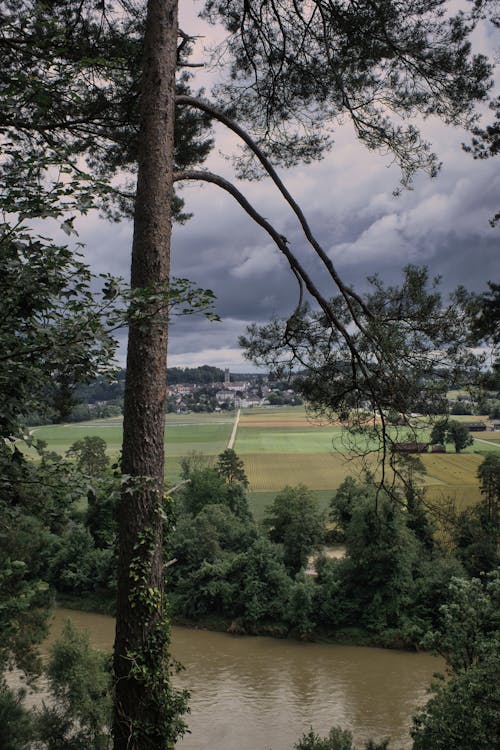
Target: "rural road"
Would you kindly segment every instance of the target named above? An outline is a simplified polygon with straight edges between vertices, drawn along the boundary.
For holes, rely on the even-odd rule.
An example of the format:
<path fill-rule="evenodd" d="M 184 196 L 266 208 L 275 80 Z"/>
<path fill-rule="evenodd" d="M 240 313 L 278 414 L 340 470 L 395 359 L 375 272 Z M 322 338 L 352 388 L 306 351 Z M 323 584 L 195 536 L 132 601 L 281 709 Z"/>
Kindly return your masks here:
<path fill-rule="evenodd" d="M 479 442 L 487 444 L 496 448 L 500 449 L 500 445 L 497 444 L 491 441 L 490 441 L 475 437 L 475 439 L 474 437 L 475 442 Z"/>
<path fill-rule="evenodd" d="M 235 419 L 230 438 L 228 444 L 227 448 L 229 449 L 233 449 L 237 431 L 240 415 L 241 409 L 238 409 Z"/>

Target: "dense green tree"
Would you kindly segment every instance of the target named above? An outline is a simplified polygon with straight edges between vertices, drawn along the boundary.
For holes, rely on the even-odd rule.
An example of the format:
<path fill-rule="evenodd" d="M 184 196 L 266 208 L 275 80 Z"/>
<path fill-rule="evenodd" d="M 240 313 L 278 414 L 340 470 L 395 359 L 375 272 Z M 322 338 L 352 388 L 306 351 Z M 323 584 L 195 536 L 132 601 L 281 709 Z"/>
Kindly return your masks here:
<path fill-rule="evenodd" d="M 2 260 L 2 272 L 0 276 L 0 295 L 2 299 L 2 316 L 0 322 L 0 339 L 2 346 L 0 361 L 0 435 L 5 436 L 18 434 L 20 420 L 36 410 L 48 420 L 68 416 L 72 406 L 72 392 L 77 383 L 94 377 L 100 369 L 109 370 L 116 344 L 106 330 L 101 315 L 110 312 L 107 302 L 91 288 L 94 280 L 88 268 L 68 248 L 49 243 L 41 237 L 31 236 L 21 222 L 16 226 L 0 225 L 0 249 Z"/>
<path fill-rule="evenodd" d="M 58 546 L 58 537 L 67 528 L 73 503 L 84 496 L 84 484 L 70 463 L 46 451 L 43 446 L 32 440 L 32 446 L 38 448 L 38 461 L 27 460 L 16 442 L 4 440 L 0 444 L 1 491 L 0 496 L 0 626 L 3 635 L 0 645 L 0 671 L 3 671 L 10 659 L 29 674 L 41 667 L 37 657 L 36 645 L 46 633 L 46 620 L 52 597 L 47 581 L 51 558 Z"/>
<path fill-rule="evenodd" d="M 416 715 L 412 732 L 414 750 L 444 750 L 451 747 L 461 750 L 467 750 L 472 747 L 485 750 L 497 747 L 500 741 L 500 694 L 498 676 L 500 665 L 500 580 L 498 572 L 489 578 L 485 587 L 477 578 L 470 581 L 455 579 L 450 586 L 450 602 L 441 607 L 441 621 L 437 629 L 429 633 L 424 643 L 432 647 L 446 658 L 450 673 L 449 679 L 434 686 L 434 696 Z"/>
<path fill-rule="evenodd" d="M 236 621 L 240 629 L 255 632 L 262 632 L 263 627 L 277 628 L 282 636 L 288 631 L 287 617 L 292 583 L 283 564 L 281 549 L 264 538 L 257 536 L 254 528 L 246 527 L 224 507 L 207 506 L 188 526 L 196 535 L 192 541 L 188 538 L 182 525 L 174 537 L 174 553 L 177 561 L 172 573 L 173 601 L 176 613 L 194 619 L 217 616 Z M 224 528 L 219 528 L 222 519 Z"/>
<path fill-rule="evenodd" d="M 232 484 L 236 482 L 241 483 L 244 487 L 248 487 L 248 479 L 245 472 L 244 464 L 241 458 L 239 458 L 234 450 L 228 448 L 219 455 L 216 464 L 216 469 L 220 476 L 224 478 L 227 483 Z"/>
<path fill-rule="evenodd" d="M 347 598 L 352 597 L 358 609 L 360 624 L 380 632 L 387 628 L 400 626 L 411 598 L 413 586 L 412 568 L 417 554 L 417 544 L 406 526 L 405 519 L 397 504 L 383 496 L 376 499 L 374 488 L 372 497 L 357 505 L 346 533 L 346 546 L 347 556 L 343 564 L 343 577 Z"/>
<path fill-rule="evenodd" d="M 362 494 L 371 494 L 369 489 L 368 482 L 364 485 L 359 483 L 351 476 L 347 476 L 340 485 L 330 503 L 329 517 L 337 526 L 340 532 L 345 535 L 346 530 L 352 520 L 354 507 L 359 501 Z"/>
<path fill-rule="evenodd" d="M 493 454 L 488 454 L 478 468 L 477 475 L 479 480 L 482 497 L 482 505 L 487 522 L 494 527 L 498 536 L 500 520 L 499 516 L 500 494 L 500 456 Z"/>
<path fill-rule="evenodd" d="M 90 533 L 96 547 L 115 549 L 117 536 L 117 508 L 120 488 L 118 479 L 114 476 L 103 478 L 87 491 L 87 509 L 83 523 Z"/>
<path fill-rule="evenodd" d="M 283 545 L 285 565 L 293 575 L 306 566 L 308 557 L 319 549 L 324 540 L 325 532 L 323 515 L 319 509 L 317 501 L 313 494 L 302 484 L 295 487 L 286 486 L 275 498 L 273 502 L 266 510 L 265 526 L 268 530 L 271 541 L 279 543 Z"/>
<path fill-rule="evenodd" d="M 236 602 L 238 598 L 237 587 L 231 575 L 233 558 L 238 554 L 252 546 L 257 537 L 257 531 L 254 523 L 247 517 L 239 517 L 225 504 L 207 504 L 195 515 L 181 514 L 177 521 L 170 545 L 170 553 L 176 562 L 169 575 L 169 582 L 172 593 L 174 611 L 178 614 L 194 618 L 215 614 L 231 617 L 239 610 Z"/>
<path fill-rule="evenodd" d="M 316 586 L 312 576 L 305 574 L 299 575 L 296 578 L 291 588 L 286 617 L 289 624 L 291 633 L 296 637 L 303 639 L 312 637 L 316 627 L 315 597 L 316 591 Z"/>
<path fill-rule="evenodd" d="M 225 480 L 213 469 L 207 468 L 205 469 L 197 469 L 192 472 L 189 477 L 189 482 L 182 488 L 181 497 L 182 506 L 184 511 L 193 515 L 197 515 L 205 506 L 209 505 L 228 504 L 228 489 Z"/>
<path fill-rule="evenodd" d="M 94 477 L 101 475 L 106 471 L 110 463 L 109 458 L 106 454 L 106 441 L 97 436 L 86 436 L 72 444 L 66 453 L 67 456 L 75 458 L 78 469 L 89 476 Z"/>
<path fill-rule="evenodd" d="M 461 562 L 469 575 L 477 577 L 494 570 L 499 565 L 498 542 L 498 527 L 494 527 L 488 521 L 483 508 L 479 503 L 457 514 L 452 525 L 451 535 L 455 546 L 454 553 Z"/>
<path fill-rule="evenodd" d="M 405 502 L 407 514 L 407 527 L 415 536 L 418 541 L 430 555 L 435 549 L 436 545 L 435 534 L 436 528 L 424 503 L 425 494 L 425 490 L 416 486 L 415 482 L 408 479 L 405 483 Z"/>
<path fill-rule="evenodd" d="M 428 633 L 423 643 L 444 657 L 451 672 L 457 674 L 474 666 L 481 662 L 485 655 L 497 649 L 500 632 L 500 570 L 487 577 L 486 586 L 478 579 L 454 579 L 450 584 L 450 593 L 449 602 L 441 606 L 439 626 Z"/>
<path fill-rule="evenodd" d="M 476 577 L 489 572 L 497 568 L 500 562 L 499 554 L 500 522 L 498 507 L 500 492 L 500 461 L 496 455 L 490 453 L 483 461 L 477 472 L 480 483 L 482 498 L 480 502 L 456 514 L 451 527 L 451 535 L 455 545 L 455 554 L 462 563 L 469 575 Z"/>
<path fill-rule="evenodd" d="M 190 514 L 180 516 L 177 521 L 170 545 L 171 554 L 177 561 L 171 572 L 171 578 L 175 581 L 185 580 L 191 571 L 195 570 L 204 560 L 213 562 L 225 552 L 238 552 L 249 547 L 258 534 L 254 523 L 249 520 L 241 519 L 224 504 L 211 504 L 204 506 L 194 517 Z"/>
<path fill-rule="evenodd" d="M 414 569 L 419 550 L 419 543 L 407 525 L 407 515 L 400 504 L 371 482 L 367 481 L 357 483 L 349 477 L 342 485 L 338 494 L 339 505 L 337 512 L 335 496 L 332 502 L 332 512 L 335 518 L 341 519 L 345 532 L 346 558 L 335 561 L 322 560 L 318 568 L 318 585 L 317 604 L 322 625 L 331 629 L 356 626 L 378 633 L 404 627 L 414 592 Z"/>
<path fill-rule="evenodd" d="M 0 747 L 4 750 L 28 750 L 30 741 L 33 739 L 33 724 L 32 717 L 23 705 L 23 691 L 16 692 L 8 688 L 2 678 L 0 685 Z"/>
<path fill-rule="evenodd" d="M 473 438 L 468 429 L 466 424 L 455 420 L 443 419 L 434 424 L 431 432 L 430 439 L 432 443 L 453 443 L 456 453 L 460 453 L 461 450 L 473 444 Z"/>
<path fill-rule="evenodd" d="M 110 746 L 111 696 L 112 692 L 109 657 L 90 648 L 88 635 L 78 632 L 67 622 L 60 639 L 52 646 L 49 664 L 46 670 L 52 702 L 44 706 L 37 716 L 37 738 L 42 744 L 43 750 L 57 750 L 62 747 L 71 750 L 107 750 Z"/>
<path fill-rule="evenodd" d="M 418 647 L 424 634 L 431 628 L 435 628 L 439 624 L 440 614 L 440 607 L 448 602 L 450 597 L 450 584 L 453 578 L 466 577 L 466 572 L 459 560 L 452 556 L 427 555 L 424 548 L 415 565 L 412 600 L 407 612 L 408 620 L 406 627 L 406 636 L 411 644 Z"/>
<path fill-rule="evenodd" d="M 209 468 L 195 469 L 189 475 L 189 482 L 182 489 L 180 493 L 180 503 L 184 511 L 196 515 L 206 506 L 222 504 L 227 506 L 242 519 L 249 514 L 245 486 L 240 482 L 227 482 L 217 469 Z"/>
<path fill-rule="evenodd" d="M 233 559 L 234 555 L 223 555 L 212 561 L 206 559 L 202 560 L 197 568 L 191 572 L 188 578 L 180 580 L 174 590 L 174 602 L 177 614 L 195 620 L 201 619 L 208 616 L 227 617 L 232 617 L 237 609 L 235 605 L 235 598 L 237 594 L 237 583 L 231 575 Z"/>
<path fill-rule="evenodd" d="M 436 694 L 417 715 L 414 722 L 412 750 L 471 750 L 492 750 L 500 745 L 500 691 L 498 673 L 500 666 L 498 658 L 490 655 L 479 665 L 458 675 L 446 685 L 441 687 Z"/>
<path fill-rule="evenodd" d="M 236 613 L 247 630 L 259 632 L 265 624 L 277 626 L 276 630 L 280 634 L 287 634 L 286 620 L 292 584 L 284 565 L 281 550 L 265 538 L 259 536 L 246 551 L 239 554 L 234 560 L 232 566 L 232 578 L 236 585 Z"/>
<path fill-rule="evenodd" d="M 458 422 L 454 420 L 450 420 L 448 424 L 447 442 L 452 442 L 455 448 L 455 452 L 458 453 L 463 449 L 473 444 L 473 438 L 468 429 L 466 424 Z"/>
<path fill-rule="evenodd" d="M 115 590 L 116 564 L 115 549 L 108 547 L 103 548 L 96 547 L 93 537 L 87 529 L 78 524 L 70 527 L 66 533 L 61 536 L 55 549 L 52 554 L 47 575 L 50 582 L 61 593 L 72 594 L 77 596 L 97 592 L 108 594 Z"/>
<path fill-rule="evenodd" d="M 436 444 L 445 444 L 447 436 L 447 430 L 448 420 L 444 419 L 441 419 L 433 425 L 430 436 L 431 443 Z"/>
<path fill-rule="evenodd" d="M 3 750 L 30 750 L 35 747 L 39 750 L 108 750 L 111 746 L 111 703 L 112 689 L 109 657 L 90 648 L 88 635 L 75 631 L 68 620 L 59 639 L 52 645 L 50 655 L 44 670 L 46 681 L 44 689 L 49 698 L 41 706 L 29 709 L 23 705 L 24 690 L 17 693 L 8 689 L 3 682 L 0 691 L 0 744 Z"/>

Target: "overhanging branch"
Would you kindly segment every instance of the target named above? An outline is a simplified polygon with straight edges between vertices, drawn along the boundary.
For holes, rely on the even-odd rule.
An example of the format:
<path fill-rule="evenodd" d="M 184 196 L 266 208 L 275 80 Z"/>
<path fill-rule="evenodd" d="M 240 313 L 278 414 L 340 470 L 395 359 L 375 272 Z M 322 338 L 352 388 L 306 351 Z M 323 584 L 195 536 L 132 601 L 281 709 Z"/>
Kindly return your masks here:
<path fill-rule="evenodd" d="M 343 337 L 351 354 L 353 369 L 353 377 L 356 381 L 355 362 L 358 366 L 369 383 L 369 375 L 366 368 L 366 364 L 360 355 L 353 340 L 346 327 L 334 313 L 332 308 L 327 299 L 323 296 L 306 271 L 290 249 L 287 238 L 276 231 L 267 219 L 258 213 L 242 193 L 230 182 L 221 176 L 205 170 L 185 170 L 174 173 L 173 178 L 174 182 L 185 180 L 207 182 L 217 185 L 233 196 L 250 217 L 266 231 L 286 258 L 297 279 L 301 278 L 310 295 L 317 301 L 327 318 Z"/>
<path fill-rule="evenodd" d="M 204 100 L 186 95 L 178 95 L 175 102 L 182 106 L 192 106 L 206 113 L 226 126 L 239 136 L 255 155 L 271 178 L 282 195 L 297 217 L 307 239 L 319 257 L 344 298 L 353 320 L 359 329 L 366 335 L 368 335 L 352 303 L 356 302 L 367 318 L 372 319 L 373 315 L 360 296 L 344 283 L 337 273 L 330 258 L 314 236 L 302 210 L 283 183 L 273 166 L 260 147 L 242 127 L 223 112 Z"/>

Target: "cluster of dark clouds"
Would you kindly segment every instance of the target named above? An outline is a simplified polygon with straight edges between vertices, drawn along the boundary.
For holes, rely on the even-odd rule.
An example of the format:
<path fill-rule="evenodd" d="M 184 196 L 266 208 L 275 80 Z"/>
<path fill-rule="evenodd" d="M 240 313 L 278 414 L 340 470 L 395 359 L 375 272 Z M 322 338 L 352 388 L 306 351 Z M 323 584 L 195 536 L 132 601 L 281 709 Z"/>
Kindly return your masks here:
<path fill-rule="evenodd" d="M 497 160 L 474 161 L 461 147 L 470 138 L 462 131 L 431 119 L 421 125 L 444 165 L 436 179 L 418 175 L 412 190 L 393 198 L 400 172 L 388 156 L 370 152 L 356 141 L 348 125 L 337 129 L 334 149 L 318 164 L 297 167 L 282 174 L 287 185 L 304 210 L 319 240 L 346 281 L 362 291 L 370 274 L 377 273 L 386 281 L 395 282 L 406 264 L 427 265 L 433 275 L 441 275 L 445 292 L 461 284 L 474 291 L 485 289 L 488 280 L 498 280 L 500 230 L 491 228 L 489 220 L 499 208 L 500 178 Z M 173 231 L 172 271 L 175 276 L 188 278 L 201 287 L 212 289 L 217 297 L 217 311 L 223 321 L 215 324 L 198 317 L 176 318 L 171 331 L 168 363 L 173 366 L 211 364 L 247 372 L 252 366 L 244 360 L 236 340 L 249 323 L 289 315 L 297 301 L 297 286 L 285 262 L 266 234 L 244 214 L 233 198 L 215 186 L 191 184 L 181 189 L 187 210 L 193 213 L 193 219 Z M 86 244 L 86 256 L 96 272 L 110 272 L 128 278 L 131 240 L 131 224 L 112 226 L 94 216 L 79 222 L 80 237 Z M 325 282 L 317 262 L 307 250 L 300 228 L 274 187 L 267 180 L 240 184 L 240 189 L 306 259 L 319 284 Z M 206 167 L 231 177 L 231 165 L 219 152 L 229 153 L 235 145 L 231 137 L 218 127 L 215 146 Z M 218 71 L 206 69 L 197 74 L 197 84 L 208 88 Z M 197 20 L 191 8 L 182 21 L 184 30 L 192 32 Z M 196 55 L 204 54 L 199 44 Z"/>

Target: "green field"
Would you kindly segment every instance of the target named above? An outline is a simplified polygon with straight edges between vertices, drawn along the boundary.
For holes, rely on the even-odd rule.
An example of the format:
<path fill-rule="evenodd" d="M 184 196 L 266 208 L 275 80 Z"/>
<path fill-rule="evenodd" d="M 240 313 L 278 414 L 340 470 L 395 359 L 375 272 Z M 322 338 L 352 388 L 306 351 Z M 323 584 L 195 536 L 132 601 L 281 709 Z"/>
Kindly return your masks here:
<path fill-rule="evenodd" d="M 335 425 L 320 425 L 308 419 L 302 407 L 249 409 L 242 411 L 234 448 L 243 459 L 249 482 L 250 502 L 256 517 L 260 519 L 275 494 L 286 485 L 304 484 L 314 491 L 323 507 L 327 505 L 335 490 L 347 475 L 359 476 L 363 468 L 354 458 L 342 427 Z M 477 501 L 480 497 L 476 473 L 485 452 L 500 450 L 500 433 L 475 433 L 475 444 L 464 453 L 428 454 L 421 456 L 427 472 L 422 480 L 432 500 L 444 500 L 451 496 L 461 507 Z M 166 442 L 166 475 L 169 482 L 175 483 L 179 479 L 180 459 L 191 452 L 196 451 L 214 457 L 226 448 L 235 418 L 235 413 L 167 415 Z M 86 435 L 98 435 L 107 442 L 110 458 L 117 459 L 120 450 L 122 437 L 122 418 L 114 418 L 89 422 L 47 426 L 34 428 L 34 434 L 45 440 L 51 449 L 62 454 L 77 440 Z M 367 463 L 375 471 L 376 459 L 374 455 Z M 422 430 L 421 439 L 426 440 L 429 432 Z"/>
<path fill-rule="evenodd" d="M 226 448 L 234 421 L 235 413 L 229 412 L 223 415 L 201 414 L 177 415 L 167 414 L 166 441 L 166 471 L 168 481 L 174 482 L 178 481 L 180 468 L 179 462 L 182 457 L 195 450 L 214 457 Z M 64 455 L 71 444 L 85 436 L 98 436 L 106 441 L 110 458 L 115 461 L 120 453 L 122 441 L 122 417 L 85 422 L 37 427 L 31 430 L 37 438 L 43 439 L 51 450 Z"/>

